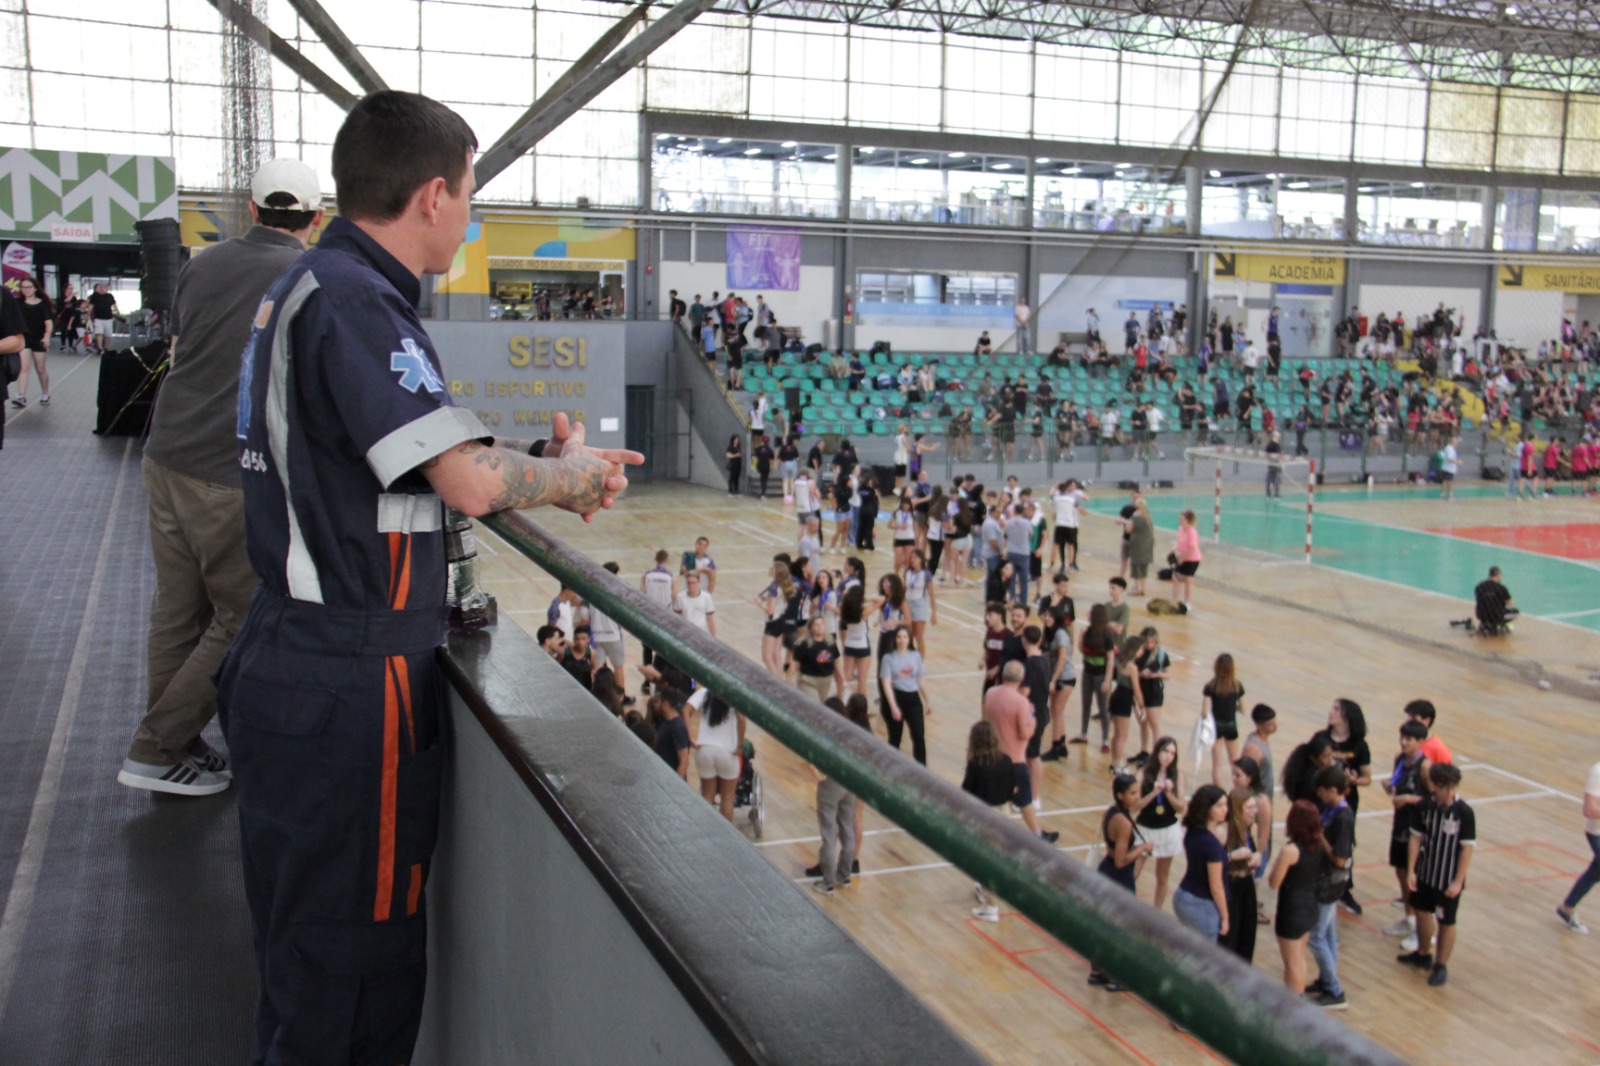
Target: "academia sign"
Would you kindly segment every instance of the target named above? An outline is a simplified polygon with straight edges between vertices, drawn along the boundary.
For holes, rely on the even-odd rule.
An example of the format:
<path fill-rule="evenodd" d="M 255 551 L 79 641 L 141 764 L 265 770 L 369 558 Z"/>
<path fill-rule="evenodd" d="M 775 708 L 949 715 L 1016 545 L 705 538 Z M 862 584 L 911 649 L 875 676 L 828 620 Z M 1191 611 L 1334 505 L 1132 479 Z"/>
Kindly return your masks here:
<path fill-rule="evenodd" d="M 1345 259 L 1334 256 L 1299 256 L 1268 253 L 1216 252 L 1212 256 L 1213 278 L 1221 280 L 1232 279 L 1281 284 L 1334 286 L 1345 284 Z"/>

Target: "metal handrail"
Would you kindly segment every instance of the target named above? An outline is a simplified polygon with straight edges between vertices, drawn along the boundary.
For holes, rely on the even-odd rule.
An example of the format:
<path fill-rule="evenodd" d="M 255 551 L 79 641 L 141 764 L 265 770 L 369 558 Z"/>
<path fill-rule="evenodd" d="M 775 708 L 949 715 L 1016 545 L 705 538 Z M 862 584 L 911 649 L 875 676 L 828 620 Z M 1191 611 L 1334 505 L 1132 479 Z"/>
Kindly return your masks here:
<path fill-rule="evenodd" d="M 1404 1060 L 1320 1010 L 1009 820 L 690 624 L 680 620 L 520 513 L 504 512 L 481 519 L 488 528 L 643 641 L 679 664 L 694 662 L 690 675 L 746 714 L 767 733 L 1014 906 L 1030 920 L 1221 1053 L 1240 1063 L 1280 1066 L 1399 1066 Z"/>

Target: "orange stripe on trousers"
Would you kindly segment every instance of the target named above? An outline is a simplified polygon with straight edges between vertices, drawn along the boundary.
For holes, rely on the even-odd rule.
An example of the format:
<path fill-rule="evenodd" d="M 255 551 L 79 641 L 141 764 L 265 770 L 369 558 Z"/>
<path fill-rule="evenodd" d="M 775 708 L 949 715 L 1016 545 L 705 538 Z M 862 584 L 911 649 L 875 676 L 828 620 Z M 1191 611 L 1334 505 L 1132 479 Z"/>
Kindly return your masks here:
<path fill-rule="evenodd" d="M 394 880 L 399 714 L 399 701 L 393 673 L 386 668 L 378 853 L 374 921 L 386 921 L 390 918 Z"/>
<path fill-rule="evenodd" d="M 388 541 L 390 564 L 389 600 L 393 604 L 400 550 L 400 541 L 401 533 L 391 531 L 388 535 Z"/>
<path fill-rule="evenodd" d="M 405 719 L 411 754 L 417 754 L 417 745 L 414 724 L 412 697 L 409 682 L 409 670 L 406 658 L 402 656 L 395 656 L 391 658 L 394 669 L 395 678 Z"/>
<path fill-rule="evenodd" d="M 404 610 L 407 602 L 411 577 L 411 535 L 404 535 L 401 549 L 402 559 L 397 585 L 391 597 L 391 607 L 396 610 Z"/>
<path fill-rule="evenodd" d="M 407 916 L 413 916 L 417 913 L 422 887 L 422 864 L 413 864 L 410 868 L 410 882 L 407 897 Z"/>

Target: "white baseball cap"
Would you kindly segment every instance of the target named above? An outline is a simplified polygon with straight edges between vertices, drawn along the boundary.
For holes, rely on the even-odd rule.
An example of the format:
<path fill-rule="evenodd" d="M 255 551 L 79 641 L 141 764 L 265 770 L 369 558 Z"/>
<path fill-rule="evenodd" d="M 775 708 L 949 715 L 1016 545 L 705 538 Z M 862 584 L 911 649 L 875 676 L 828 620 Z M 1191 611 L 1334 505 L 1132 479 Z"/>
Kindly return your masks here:
<path fill-rule="evenodd" d="M 283 210 L 314 211 L 321 207 L 321 192 L 317 176 L 314 170 L 299 160 L 282 158 L 269 161 L 257 170 L 252 180 L 251 189 L 252 200 L 258 207 L 271 208 L 267 198 L 276 193 L 285 193 L 295 197 L 295 203 L 279 208 Z"/>

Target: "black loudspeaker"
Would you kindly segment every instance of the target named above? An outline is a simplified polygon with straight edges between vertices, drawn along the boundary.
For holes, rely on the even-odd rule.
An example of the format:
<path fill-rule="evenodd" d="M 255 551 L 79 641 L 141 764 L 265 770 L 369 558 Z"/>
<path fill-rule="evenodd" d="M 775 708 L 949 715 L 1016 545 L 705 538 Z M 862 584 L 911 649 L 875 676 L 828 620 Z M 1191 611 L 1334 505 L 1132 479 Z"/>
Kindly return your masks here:
<path fill-rule="evenodd" d="M 178 221 L 174 219 L 158 219 L 138 222 L 134 225 L 140 241 L 141 259 L 141 297 L 146 308 L 165 313 L 172 309 L 183 255 Z"/>
<path fill-rule="evenodd" d="M 140 348 L 108 352 L 100 358 L 95 434 L 115 436 L 143 436 L 147 433 L 154 406 L 166 369 L 166 346 L 163 340 Z"/>
<path fill-rule="evenodd" d="M 802 409 L 802 390 L 798 387 L 785 387 L 783 391 L 785 408 L 789 413 L 791 418 L 798 418 Z"/>

